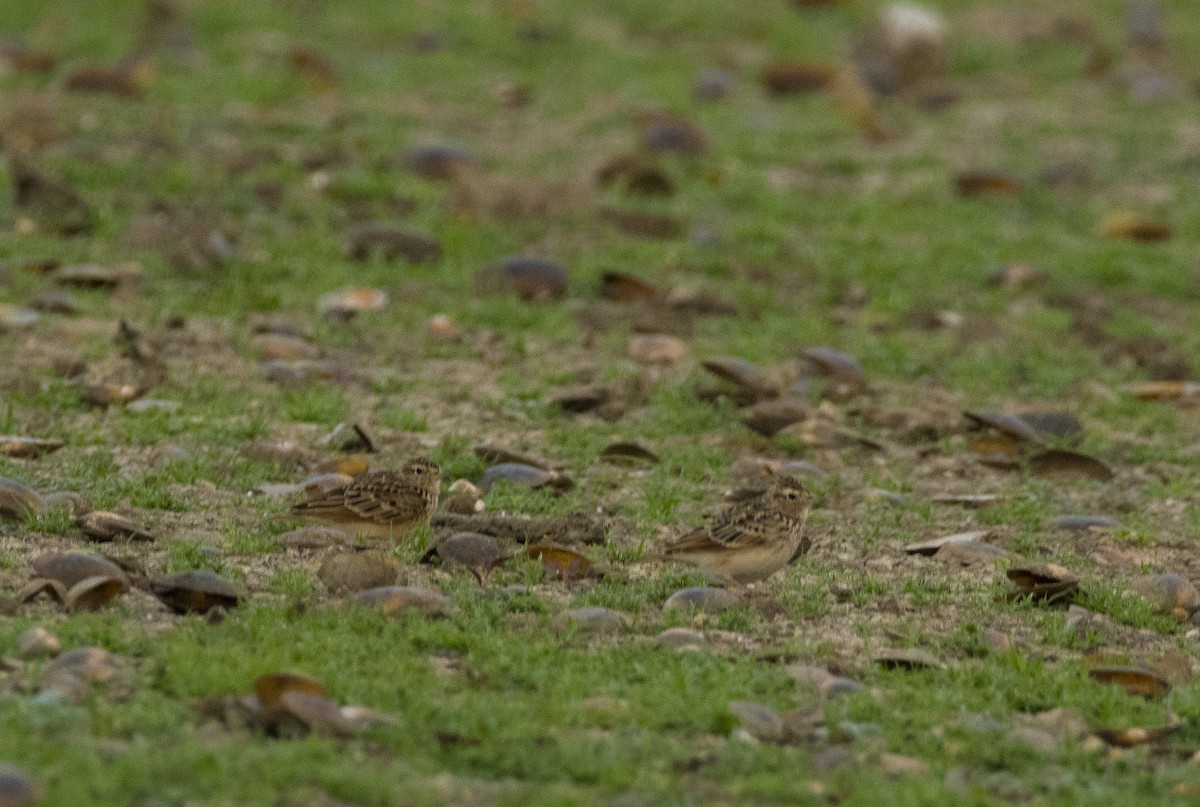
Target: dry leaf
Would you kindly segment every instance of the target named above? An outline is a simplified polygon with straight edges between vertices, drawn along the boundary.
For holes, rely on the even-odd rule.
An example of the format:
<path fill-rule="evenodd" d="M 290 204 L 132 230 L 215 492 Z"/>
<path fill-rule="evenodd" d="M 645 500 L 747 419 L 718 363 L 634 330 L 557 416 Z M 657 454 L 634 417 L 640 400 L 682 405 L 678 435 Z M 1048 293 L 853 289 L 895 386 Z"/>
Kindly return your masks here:
<path fill-rule="evenodd" d="M 1147 381 L 1128 384 L 1122 387 L 1123 391 L 1142 400 L 1154 401 L 1165 400 L 1179 400 L 1200 397 L 1200 382 L 1176 381 Z"/>
<path fill-rule="evenodd" d="M 769 94 L 778 96 L 808 93 L 827 89 L 836 77 L 838 68 L 828 63 L 782 60 L 771 64 L 764 71 L 760 79 L 764 88 Z"/>
<path fill-rule="evenodd" d="M 1083 453 L 1062 449 L 1048 449 L 1030 457 L 1030 468 L 1037 476 L 1045 478 L 1055 478 L 1065 476 L 1082 476 L 1100 481 L 1111 481 L 1115 475 L 1111 468 L 1099 460 Z"/>
<path fill-rule="evenodd" d="M 438 592 L 428 589 L 403 586 L 387 586 L 360 592 L 350 597 L 349 601 L 377 610 L 386 615 L 396 615 L 412 610 L 418 611 L 428 616 L 441 616 L 449 610 L 450 602 L 448 598 Z"/>
<path fill-rule="evenodd" d="M 376 255 L 388 261 L 400 259 L 419 264 L 437 262 L 443 255 L 441 243 L 431 237 L 394 224 L 383 222 L 361 222 L 351 226 L 347 231 L 347 254 L 354 260 L 365 261 Z"/>
<path fill-rule="evenodd" d="M 478 157 L 464 149 L 448 145 L 426 145 L 412 148 L 405 152 L 402 158 L 403 165 L 410 171 L 425 179 L 435 181 L 449 181 L 463 178 L 480 170 L 482 163 Z"/>
<path fill-rule="evenodd" d="M 315 49 L 307 46 L 294 45 L 288 49 L 288 60 L 295 71 L 311 80 L 317 90 L 321 92 L 333 92 L 338 88 L 339 82 L 337 74 L 332 64 L 326 55 Z"/>
<path fill-rule="evenodd" d="M 175 574 L 153 581 L 150 586 L 153 594 L 171 609 L 180 614 L 194 613 L 205 614 L 216 609 L 230 609 L 236 607 L 244 596 L 240 589 L 231 582 L 210 570 L 193 570 Z"/>
<path fill-rule="evenodd" d="M 48 553 L 36 557 L 31 564 L 35 573 L 40 577 L 58 581 L 68 589 L 85 579 L 99 577 L 116 577 L 128 581 L 124 571 L 110 560 L 94 555 L 79 553 Z"/>
<path fill-rule="evenodd" d="M 109 542 L 119 538 L 138 541 L 156 541 L 156 536 L 144 530 L 127 517 L 118 513 L 106 511 L 90 511 L 76 520 L 76 525 L 91 539 L 98 542 Z"/>
<path fill-rule="evenodd" d="M 44 500 L 42 496 L 32 489 L 17 481 L 6 477 L 0 477 L 0 518 L 24 521 L 44 510 Z"/>
<path fill-rule="evenodd" d="M 477 290 L 482 294 L 513 293 L 525 302 L 556 300 L 566 296 L 568 280 L 566 272 L 559 264 L 548 260 L 518 256 L 511 256 L 482 269 L 476 276 Z"/>
<path fill-rule="evenodd" d="M 1166 224 L 1142 217 L 1135 213 L 1127 212 L 1120 212 L 1107 215 L 1098 226 L 1099 235 L 1109 238 L 1122 238 L 1142 242 L 1155 242 L 1169 240 L 1172 236 L 1172 229 Z"/>
<path fill-rule="evenodd" d="M 648 282 L 629 274 L 621 272 L 610 271 L 603 273 L 601 281 L 601 296 L 607 299 L 621 302 L 654 301 L 663 297 L 660 289 Z"/>
<path fill-rule="evenodd" d="M 565 582 L 586 576 L 591 573 L 593 565 L 591 560 L 586 557 L 567 548 L 549 544 L 534 544 L 526 548 L 526 553 L 529 558 L 540 561 L 545 569 L 555 572 Z"/>
<path fill-rule="evenodd" d="M 1019 196 L 1024 189 L 1024 182 L 1010 175 L 995 171 L 976 170 L 959 172 L 955 177 L 955 185 L 957 192 L 961 197 L 968 198 L 984 195 Z"/>
<path fill-rule="evenodd" d="M 636 154 L 622 154 L 608 160 L 596 171 L 596 181 L 599 186 L 605 188 L 612 187 L 627 193 L 650 197 L 668 197 L 675 193 L 675 183 L 665 170 L 642 155 Z"/>
<path fill-rule="evenodd" d="M 333 553 L 326 556 L 318 570 L 317 576 L 331 594 L 340 595 L 364 591 L 391 585 L 395 583 L 400 569 L 399 563 L 392 558 L 377 552 Z"/>
<path fill-rule="evenodd" d="M 994 533 L 992 529 L 985 529 L 953 534 L 904 546 L 904 551 L 909 554 L 931 556 L 937 553 L 941 549 L 949 544 L 967 542 L 983 542 Z"/>
<path fill-rule="evenodd" d="M 64 446 L 64 442 L 60 440 L 37 438 L 14 435 L 0 435 L 0 454 L 17 458 L 29 458 L 38 457 L 55 451 Z"/>
<path fill-rule="evenodd" d="M 918 670 L 933 669 L 944 669 L 945 665 L 929 652 L 913 648 L 892 648 L 878 651 L 872 655 L 872 661 L 886 669 Z"/>
<path fill-rule="evenodd" d="M 320 682 L 304 673 L 294 672 L 264 674 L 255 680 L 253 688 L 260 704 L 269 713 L 277 713 L 284 710 L 283 696 L 289 692 L 298 692 L 323 697 L 328 696 L 324 686 Z"/>
<path fill-rule="evenodd" d="M 661 461 L 659 457 L 651 451 L 634 442 L 618 442 L 607 445 L 599 454 L 600 459 L 617 464 L 628 465 L 648 464 L 652 465 L 657 464 Z"/>
<path fill-rule="evenodd" d="M 70 611 L 96 611 L 123 593 L 127 587 L 127 583 L 123 575 L 121 577 L 109 576 L 99 576 L 86 578 L 73 585 L 67 592 L 63 602 Z"/>
<path fill-rule="evenodd" d="M 1165 696 L 1170 690 L 1171 686 L 1168 680 L 1155 671 L 1145 667 L 1117 665 L 1101 665 L 1092 667 L 1088 671 L 1089 676 L 1102 683 L 1113 684 L 1121 687 L 1129 694 L 1152 698 Z"/>
<path fill-rule="evenodd" d="M 380 289 L 363 287 L 350 287 L 327 293 L 317 300 L 316 306 L 318 313 L 338 319 L 348 320 L 359 313 L 381 310 L 389 301 L 387 293 Z"/>

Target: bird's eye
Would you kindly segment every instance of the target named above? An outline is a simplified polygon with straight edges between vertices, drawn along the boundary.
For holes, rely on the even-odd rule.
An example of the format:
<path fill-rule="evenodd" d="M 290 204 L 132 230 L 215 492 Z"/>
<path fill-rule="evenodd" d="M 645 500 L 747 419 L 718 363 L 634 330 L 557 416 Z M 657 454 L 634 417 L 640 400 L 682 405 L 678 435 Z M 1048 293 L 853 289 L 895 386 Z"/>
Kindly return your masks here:
<path fill-rule="evenodd" d="M 798 499 L 799 495 L 796 491 L 790 491 L 786 494 L 786 498 L 790 500 L 794 500 Z"/>
<path fill-rule="evenodd" d="M 424 472 L 424 468 L 418 467 L 414 469 L 414 473 L 419 474 L 423 474 Z"/>

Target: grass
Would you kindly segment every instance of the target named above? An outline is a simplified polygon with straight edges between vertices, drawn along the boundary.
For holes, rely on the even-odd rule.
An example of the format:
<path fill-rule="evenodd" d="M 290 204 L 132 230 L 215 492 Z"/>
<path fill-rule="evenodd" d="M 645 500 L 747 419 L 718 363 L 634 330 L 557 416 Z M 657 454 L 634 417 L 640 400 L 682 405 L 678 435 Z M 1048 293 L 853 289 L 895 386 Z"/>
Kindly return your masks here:
<path fill-rule="evenodd" d="M 862 0 L 827 9 L 692 2 L 291 3 L 180 2 L 195 50 L 161 55 L 144 101 L 62 91 L 65 74 L 83 64 L 115 64 L 133 45 L 139 11 L 128 3 L 8 0 L 0 30 L 62 56 L 53 74 L 0 71 L 0 132 L 15 143 L 47 114 L 55 131 L 33 162 L 76 187 L 96 211 L 96 231 L 74 239 L 20 227 L 12 196 L 0 192 L 0 305 L 23 304 L 54 285 L 28 262 L 139 262 L 146 279 L 116 292 L 67 289 L 79 312 L 0 332 L 0 432 L 62 439 L 67 447 L 36 460 L 0 457 L 0 473 L 44 491 L 79 490 L 98 508 L 124 510 L 162 534 L 154 546 L 99 546 L 156 574 L 210 567 L 246 586 L 249 601 L 219 621 L 170 616 L 143 594 L 129 594 L 98 613 L 65 614 L 48 603 L 10 603 L 43 551 L 92 551 L 62 510 L 0 525 L 0 655 L 14 659 L 21 632 L 40 624 L 69 648 L 97 644 L 123 657 L 122 680 L 77 704 L 38 691 L 45 661 L 15 661 L 0 683 L 0 759 L 22 767 L 55 805 L 120 804 L 679 804 L 1186 803 L 1195 798 L 1200 685 L 1181 680 L 1164 701 L 1144 701 L 1086 676 L 1088 651 L 1143 663 L 1176 651 L 1195 662 L 1192 629 L 1125 592 L 1137 574 L 1189 570 L 1196 539 L 1197 428 L 1190 410 L 1114 392 L 1155 372 L 1127 344 L 1151 337 L 1194 366 L 1200 339 L 1193 325 L 1197 157 L 1189 97 L 1138 105 L 1110 77 L 1086 78 L 1087 48 L 1053 32 L 1059 4 L 940 0 L 952 30 L 949 80 L 962 100 L 937 114 L 886 98 L 881 114 L 896 140 L 870 147 L 823 94 L 772 100 L 757 86 L 760 69 L 774 58 L 839 59 L 878 5 Z M 492 444 L 540 457 L 576 480 L 566 495 L 502 484 L 486 495 L 488 510 L 559 517 L 598 512 L 615 517 L 607 545 L 582 549 L 611 573 L 567 588 L 524 560 L 493 574 L 490 585 L 416 564 L 426 534 L 394 552 L 407 582 L 439 588 L 455 602 L 446 619 L 391 618 L 329 598 L 317 574 L 321 555 L 282 549 L 284 503 L 248 493 L 265 482 L 297 482 L 334 452 L 323 439 L 341 422 L 360 422 L 381 447 L 376 466 L 427 452 L 450 480 L 482 476 L 476 445 Z M 716 616 L 663 612 L 661 603 L 700 575 L 647 562 L 667 535 L 702 518 L 738 480 L 737 459 L 809 459 L 829 472 L 812 480 L 814 551 L 764 586 L 775 609 L 741 605 Z M 702 401 L 700 359 L 734 354 L 786 375 L 803 347 L 829 345 L 857 356 L 874 388 L 870 399 L 813 403 L 851 431 L 889 444 L 888 453 L 814 446 L 795 435 L 767 439 L 746 429 L 732 400 Z M 983 469 L 966 454 L 960 409 L 1068 408 L 1086 424 L 1081 447 L 1117 467 L 1116 482 L 1052 481 Z M 291 668 L 319 677 L 337 702 L 374 707 L 397 718 L 348 740 L 267 737 L 206 718 L 201 701 L 248 693 L 256 676 Z M 1003 574 L 903 555 L 910 542 L 985 527 L 1007 551 L 1068 566 L 1084 580 L 1079 604 L 1108 618 L 1111 629 L 1079 637 L 1062 611 L 1003 599 Z M 644 369 L 626 355 L 638 313 L 599 300 L 600 279 L 610 270 L 704 291 L 734 306 L 737 315 L 692 318 L 681 330 L 689 356 L 676 367 Z M 660 160 L 678 189 L 670 199 L 644 200 L 594 186 L 595 168 L 637 145 L 636 113 L 649 107 L 685 112 L 712 140 L 711 154 Z M 129 320 L 166 361 L 169 377 L 149 394 L 179 405 L 165 410 L 91 409 L 81 399 L 77 369 L 117 360 L 117 320 Z M 231 240 L 235 257 L 219 267 L 180 271 L 163 248 L 138 247 L 128 231 L 151 210 L 163 207 L 202 215 Z M 251 325 L 266 314 L 289 318 L 337 366 L 366 376 L 275 384 L 265 377 Z M 1035 751 L 1018 732 L 1030 714 L 1075 708 L 1093 729 L 1183 723 L 1164 744 L 1115 752 L 1073 737 Z M 554 258 L 569 271 L 568 300 L 543 304 L 475 293 L 476 270 L 512 253 Z M 344 231 L 359 219 L 391 220 L 439 239 L 444 257 L 429 265 L 347 258 Z M 1058 191 L 1032 183 L 1015 198 L 957 198 L 954 172 L 988 166 L 1027 180 L 1058 161 L 1086 162 L 1094 177 L 1086 191 Z M 730 700 L 817 710 L 815 730 L 785 747 L 744 739 Z M 452 142 L 480 156 L 486 170 L 461 184 L 425 181 L 401 166 L 405 148 Z M 1165 0 L 1171 63 L 1180 77 L 1196 76 L 1200 11 L 1182 0 Z M 657 241 L 620 235 L 594 213 L 600 205 L 679 216 L 685 235 Z M 391 303 L 345 324 L 320 319 L 313 306 L 325 292 L 355 284 L 385 289 Z M 604 417 L 567 415 L 548 399 L 555 386 L 601 382 L 629 399 Z M 1150 245 L 1098 237 L 1098 221 L 1126 208 L 1173 225 L 1177 237 Z M 555 627 L 560 611 L 587 605 L 624 610 L 632 626 L 608 638 Z M 823 666 L 864 683 L 867 691 L 827 701 L 788 674 L 791 662 Z M 925 648 L 947 663 L 941 671 L 881 671 L 869 655 L 893 646 Z M 314 47 L 332 61 L 340 87 L 327 95 L 289 64 L 289 46 Z M 737 83 L 727 103 L 698 104 L 689 91 L 698 69 L 727 66 Z M 1126 59 L 1120 2 L 1086 9 L 1098 37 Z M 1106 513 L 1122 523 L 1110 534 L 1052 532 L 1050 520 L 1063 513 Z M 1042 285 L 1014 290 L 988 284 L 988 271 L 1018 261 L 1046 269 Z M 604 446 L 635 439 L 663 461 L 633 470 L 597 459 Z M 1004 493 L 999 505 L 972 511 L 930 502 L 937 492 Z M 697 627 L 708 647 L 679 653 L 654 641 L 666 627 Z M 925 775 L 889 773 L 884 753 L 927 762 Z M 510 109 L 496 100 L 499 84 L 527 87 L 529 105 Z M 463 336 L 442 342 L 426 323 L 446 314 Z M 922 326 L 939 310 L 962 316 L 959 329 Z M 988 629 L 1010 636 L 1011 649 L 995 649 Z M 1097 332 L 1076 321 L 1104 309 Z"/>

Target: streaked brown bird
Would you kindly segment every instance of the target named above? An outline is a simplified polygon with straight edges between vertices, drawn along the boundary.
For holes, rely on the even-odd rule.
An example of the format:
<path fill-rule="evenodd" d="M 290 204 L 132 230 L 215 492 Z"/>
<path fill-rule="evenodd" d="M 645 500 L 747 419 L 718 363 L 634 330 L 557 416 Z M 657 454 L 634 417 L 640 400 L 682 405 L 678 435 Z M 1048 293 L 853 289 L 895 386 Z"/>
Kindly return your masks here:
<path fill-rule="evenodd" d="M 305 501 L 295 504 L 290 511 L 292 515 L 335 527 L 367 537 L 395 542 L 404 539 L 412 530 L 427 523 L 437 507 L 441 480 L 441 468 L 430 459 L 416 458 L 408 461 L 398 470 L 386 470 L 366 473 L 344 486 L 327 491 L 313 491 Z"/>
<path fill-rule="evenodd" d="M 710 578 L 743 584 L 763 580 L 782 568 L 802 549 L 803 528 L 812 499 L 801 484 L 791 476 L 782 475 L 775 477 L 770 488 L 760 496 L 730 505 L 707 525 L 692 530 L 675 539 L 663 552 L 662 559 L 681 561 L 697 567 Z"/>

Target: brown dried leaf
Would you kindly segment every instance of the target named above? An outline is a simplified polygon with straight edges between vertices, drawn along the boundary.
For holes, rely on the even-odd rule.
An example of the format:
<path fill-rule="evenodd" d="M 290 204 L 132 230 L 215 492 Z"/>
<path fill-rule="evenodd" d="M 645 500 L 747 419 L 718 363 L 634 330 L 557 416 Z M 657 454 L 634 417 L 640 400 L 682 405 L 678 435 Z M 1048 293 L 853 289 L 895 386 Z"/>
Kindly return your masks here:
<path fill-rule="evenodd" d="M 929 652 L 914 648 L 892 648 L 878 651 L 872 655 L 872 661 L 886 669 L 916 670 L 933 669 L 944 669 L 945 665 Z"/>
<path fill-rule="evenodd" d="M 1145 667 L 1118 665 L 1099 665 L 1088 669 L 1089 676 L 1102 683 L 1113 684 L 1121 687 L 1129 694 L 1152 698 L 1165 696 L 1171 689 L 1170 681 L 1155 671 Z"/>
<path fill-rule="evenodd" d="M 838 70 L 829 87 L 831 99 L 834 107 L 868 142 L 876 144 L 887 142 L 891 137 L 881 122 L 875 92 L 864 82 L 859 70 L 851 68 L 843 68 Z"/>
<path fill-rule="evenodd" d="M 481 169 L 481 161 L 477 156 L 459 147 L 447 145 L 427 145 L 410 148 L 402 157 L 403 164 L 410 171 L 425 179 L 433 181 L 448 181 L 463 178 Z"/>
<path fill-rule="evenodd" d="M 993 432 L 983 434 L 971 437 L 966 448 L 976 457 L 979 462 L 996 467 L 1018 467 L 1021 451 L 1021 443 L 1008 434 Z"/>
<path fill-rule="evenodd" d="M 0 435 L 0 454 L 11 457 L 20 458 L 30 458 L 39 457 L 47 453 L 54 452 L 66 444 L 60 440 L 28 437 L 15 435 Z"/>
<path fill-rule="evenodd" d="M 156 541 L 156 536 L 144 530 L 126 516 L 111 511 L 92 511 L 76 519 L 76 525 L 91 539 L 98 542 L 109 542 L 119 538 L 138 541 Z"/>
<path fill-rule="evenodd" d="M 1149 745 L 1162 743 L 1179 730 L 1180 725 L 1150 728 L 1132 727 L 1121 729 L 1096 729 L 1093 733 L 1108 745 L 1118 748 L 1131 748 L 1143 745 Z"/>
<path fill-rule="evenodd" d="M 327 692 L 320 682 L 304 673 L 296 672 L 283 672 L 263 675 L 256 679 L 253 686 L 255 694 L 263 709 L 269 713 L 279 713 L 285 709 L 283 698 L 286 693 L 297 692 L 327 698 Z"/>
<path fill-rule="evenodd" d="M 55 602 L 61 604 L 65 603 L 67 595 L 67 588 L 61 581 L 42 577 L 31 580 L 17 593 L 16 598 L 19 603 L 29 603 L 44 592 Z"/>
<path fill-rule="evenodd" d="M 987 507 L 1002 502 L 1005 497 L 998 494 L 940 494 L 931 497 L 930 502 L 941 504 L 954 504 L 973 509 Z"/>
<path fill-rule="evenodd" d="M 619 232 L 638 238 L 666 240 L 680 237 L 684 231 L 684 223 L 676 217 L 668 214 L 658 214 L 642 211 L 623 210 L 609 206 L 604 206 L 596 210 L 599 220 L 609 223 Z"/>
<path fill-rule="evenodd" d="M 175 612 L 181 614 L 191 613 L 206 614 L 215 609 L 230 609 L 236 607 L 245 596 L 236 585 L 212 571 L 200 569 L 178 573 L 153 581 L 150 587 L 155 596 Z"/>
<path fill-rule="evenodd" d="M 992 535 L 994 531 L 990 529 L 978 530 L 953 534 L 920 542 L 913 543 L 905 546 L 904 551 L 909 554 L 932 556 L 945 546 L 953 543 L 977 541 L 982 542 Z"/>
<path fill-rule="evenodd" d="M 30 217 L 40 226 L 68 236 L 89 233 L 94 225 L 94 215 L 92 209 L 73 187 L 60 180 L 37 171 L 18 155 L 10 154 L 9 162 L 14 191 L 14 205 L 19 214 Z"/>
<path fill-rule="evenodd" d="M 380 310 L 387 305 L 389 299 L 387 293 L 380 289 L 364 287 L 349 287 L 327 293 L 317 300 L 316 307 L 319 314 L 339 319 L 349 319 L 360 313 Z"/>
<path fill-rule="evenodd" d="M 1027 288 L 1040 284 L 1048 278 L 1049 274 L 1045 269 L 1026 263 L 1018 263 L 1001 266 L 988 273 L 987 280 L 989 284 L 1011 290 Z"/>
<path fill-rule="evenodd" d="M 687 355 L 687 344 L 678 338 L 664 334 L 636 334 L 630 337 L 628 349 L 628 355 L 631 360 L 643 365 L 656 366 L 667 366 L 678 363 Z"/>
<path fill-rule="evenodd" d="M 1055 564 L 1044 563 L 1031 565 L 1010 567 L 1006 572 L 1007 578 L 1016 585 L 1017 589 L 1011 596 L 1018 597 L 1028 597 L 1034 601 L 1062 605 L 1068 604 L 1078 590 L 1079 582 L 1075 575 L 1065 568 Z"/>
<path fill-rule="evenodd" d="M 990 428 L 1011 438 L 1018 443 L 1029 443 L 1040 445 L 1044 443 L 1044 439 L 1033 426 L 1018 416 L 991 410 L 968 410 L 963 413 L 965 417 L 981 427 Z"/>
<path fill-rule="evenodd" d="M 112 94 L 132 100 L 139 100 L 144 97 L 146 88 L 153 76 L 154 66 L 152 57 L 134 59 L 116 67 L 82 67 L 69 74 L 65 80 L 64 86 L 68 91 Z"/>
<path fill-rule="evenodd" d="M 109 576 L 100 576 L 85 578 L 74 585 L 67 591 L 64 603 L 69 611 L 97 611 L 124 592 L 128 586 L 123 574 L 121 577 Z"/>
<path fill-rule="evenodd" d="M 512 256 L 501 260 L 481 270 L 476 276 L 476 290 L 482 294 L 512 293 L 525 302 L 540 302 L 560 299 L 566 296 L 568 281 L 566 272 L 559 264 L 548 260 L 518 256 Z"/>
<path fill-rule="evenodd" d="M 969 198 L 984 195 L 1018 196 L 1023 192 L 1025 183 L 1013 176 L 996 171 L 983 170 L 962 171 L 955 175 L 955 187 L 960 197 Z"/>
<path fill-rule="evenodd" d="M 838 68 L 830 63 L 800 61 L 787 59 L 774 62 L 763 71 L 761 81 L 766 92 L 771 95 L 779 96 L 810 93 L 827 89 L 837 76 Z"/>
<path fill-rule="evenodd" d="M 317 476 L 332 474 L 341 477 L 345 476 L 354 477 L 367 473 L 370 467 L 370 458 L 365 454 L 346 454 L 332 458 L 315 466 L 313 470 Z"/>
<path fill-rule="evenodd" d="M 775 399 L 760 401 L 752 406 L 742 421 L 748 427 L 762 435 L 769 437 L 790 425 L 804 420 L 810 415 L 811 409 L 807 400 L 802 398 L 785 396 Z"/>
<path fill-rule="evenodd" d="M 1176 381 L 1148 381 L 1144 382 L 1135 382 L 1122 387 L 1123 391 L 1142 400 L 1153 401 L 1187 399 L 1200 397 L 1200 382 Z"/>
<path fill-rule="evenodd" d="M 376 255 L 388 261 L 403 259 L 410 263 L 432 263 L 440 260 L 443 251 L 440 242 L 431 237 L 394 224 L 383 222 L 361 222 L 351 226 L 347 231 L 347 254 L 354 260 L 365 261 Z"/>
<path fill-rule="evenodd" d="M 608 160 L 596 171 L 596 182 L 601 187 L 614 187 L 626 193 L 651 197 L 667 197 L 675 194 L 675 183 L 666 171 L 642 155 L 636 154 L 622 154 Z"/>
<path fill-rule="evenodd" d="M 300 45 L 292 45 L 288 51 L 288 60 L 295 71 L 311 80 L 318 91 L 327 93 L 335 91 L 339 85 L 339 80 L 335 69 L 327 56 L 314 48 Z"/>
<path fill-rule="evenodd" d="M 31 564 L 35 573 L 40 577 L 58 581 L 67 589 L 88 578 L 99 577 L 118 577 L 129 583 L 124 571 L 116 564 L 109 560 L 96 555 L 77 553 L 48 553 L 36 557 Z"/>
<path fill-rule="evenodd" d="M 598 408 L 609 402 L 614 398 L 611 390 L 605 386 L 593 384 L 577 384 L 552 390 L 549 395 L 549 401 L 567 412 L 576 413 L 585 413 Z"/>
<path fill-rule="evenodd" d="M 444 614 L 450 609 L 450 600 L 438 592 L 428 589 L 403 586 L 387 586 L 360 592 L 351 596 L 349 601 L 377 610 L 386 615 L 396 615 L 413 609 L 429 616 L 439 616 Z"/>
<path fill-rule="evenodd" d="M 565 582 L 590 575 L 593 567 L 592 561 L 586 557 L 567 548 L 549 544 L 534 544 L 526 548 L 526 553 L 530 559 L 540 560 L 544 569 L 554 572 Z"/>
<path fill-rule="evenodd" d="M 659 457 L 651 451 L 634 442 L 617 442 L 607 445 L 599 454 L 600 459 L 617 464 L 657 464 L 661 461 Z"/>
<path fill-rule="evenodd" d="M 648 282 L 629 274 L 623 272 L 609 271 L 602 274 L 601 287 L 601 297 L 620 302 L 654 301 L 662 298 L 662 290 Z"/>
<path fill-rule="evenodd" d="M 318 734 L 340 738 L 348 738 L 354 733 L 354 727 L 343 714 L 339 706 L 322 694 L 317 694 L 296 689 L 287 689 L 279 696 L 282 710 L 301 721 L 308 729 Z"/>
<path fill-rule="evenodd" d="M 392 558 L 380 553 L 370 552 L 359 553 L 358 552 L 329 554 L 322 562 L 316 575 L 333 595 L 340 595 L 358 592 L 395 584 L 400 568 L 399 563 Z"/>
<path fill-rule="evenodd" d="M 0 64 L 5 64 L 18 73 L 50 73 L 57 67 L 59 59 L 57 55 L 50 52 L 29 47 L 19 42 L 5 41 L 0 44 Z"/>
<path fill-rule="evenodd" d="M 1135 213 L 1129 212 L 1117 212 L 1105 216 L 1098 226 L 1098 234 L 1108 238 L 1122 238 L 1142 242 L 1155 242 L 1169 240 L 1173 234 L 1171 227 L 1161 222 L 1145 218 Z"/>
<path fill-rule="evenodd" d="M 1100 481 L 1111 481 L 1115 475 L 1111 468 L 1100 460 L 1079 452 L 1056 448 L 1042 451 L 1030 458 L 1030 468 L 1037 476 L 1045 478 L 1056 478 L 1064 476 L 1082 476 Z"/>
<path fill-rule="evenodd" d="M 857 360 L 847 353 L 828 347 L 821 346 L 806 349 L 801 352 L 801 358 L 817 371 L 820 375 L 834 383 L 836 394 L 845 395 L 865 392 L 868 388 L 865 372 Z"/>
<path fill-rule="evenodd" d="M 0 477 L 0 517 L 13 520 L 24 521 L 44 510 L 44 500 L 42 496 L 32 489 L 17 481 L 6 477 Z"/>
<path fill-rule="evenodd" d="M 779 392 L 778 388 L 759 367 L 744 359 L 731 356 L 719 356 L 701 362 L 701 366 L 709 372 L 741 389 L 756 400 L 776 397 Z"/>
<path fill-rule="evenodd" d="M 145 277 L 140 264 L 132 263 L 124 263 L 111 266 L 104 266 L 97 264 L 75 264 L 65 265 L 54 271 L 52 276 L 57 283 L 64 286 L 89 289 L 114 289 L 123 284 L 139 282 Z"/>

